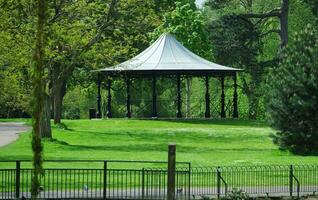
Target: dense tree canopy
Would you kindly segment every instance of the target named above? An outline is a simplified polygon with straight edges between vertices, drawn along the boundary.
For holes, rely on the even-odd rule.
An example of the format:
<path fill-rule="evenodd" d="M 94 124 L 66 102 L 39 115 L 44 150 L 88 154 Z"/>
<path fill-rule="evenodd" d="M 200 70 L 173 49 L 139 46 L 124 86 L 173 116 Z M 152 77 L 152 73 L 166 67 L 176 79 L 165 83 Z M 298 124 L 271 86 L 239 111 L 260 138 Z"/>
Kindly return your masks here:
<path fill-rule="evenodd" d="M 271 0 L 267 1 L 253 0 L 207 0 L 205 6 L 201 9 L 197 8 L 194 0 L 165 1 L 151 0 L 142 0 L 72 1 L 56 0 L 48 3 L 47 43 L 45 61 L 46 97 L 45 112 L 47 123 L 51 115 L 56 123 L 60 123 L 62 118 L 87 118 L 88 109 L 96 106 L 96 75 L 90 71 L 115 65 L 132 57 L 142 51 L 163 32 L 171 32 L 187 47 L 201 56 L 218 63 L 234 67 L 239 67 L 246 70 L 239 77 L 239 106 L 242 118 L 252 118 L 265 119 L 264 98 L 266 91 L 264 87 L 264 80 L 267 76 L 268 70 L 276 66 L 281 49 L 288 41 L 292 46 L 295 34 L 304 28 L 306 24 L 317 19 L 317 1 L 311 0 L 290 1 L 284 0 Z M 31 74 L 32 54 L 35 41 L 34 37 L 36 30 L 36 15 L 33 11 L 36 5 L 36 1 L 8 1 L 0 0 L 1 9 L 0 28 L 0 117 L 23 117 L 31 114 L 29 103 L 31 91 Z M 132 85 L 137 84 L 143 88 L 142 95 L 132 87 L 133 97 L 137 98 L 133 105 L 137 116 L 149 113 L 150 109 L 147 102 L 150 97 L 149 81 L 133 80 Z M 118 104 L 113 108 L 122 114 L 125 96 L 124 83 L 122 79 L 116 79 L 113 83 L 114 99 Z M 159 100 L 165 101 L 174 97 L 173 81 L 162 81 L 158 87 Z M 192 94 L 196 99 L 190 104 L 199 108 L 199 104 L 193 105 L 203 97 L 203 82 L 195 80 L 192 85 Z M 211 82 L 213 94 L 212 99 L 215 116 L 219 113 L 219 89 L 218 80 Z M 166 105 L 164 115 L 174 115 L 175 111 L 174 104 L 168 105 L 159 102 L 158 107 Z M 191 84 L 187 80 L 185 86 L 188 97 Z M 191 114 L 202 112 L 198 109 Z M 226 93 L 232 94 L 231 88 Z M 232 84 L 228 82 L 226 86 Z"/>
<path fill-rule="evenodd" d="M 309 25 L 306 29 L 295 36 L 293 44 L 288 47 L 283 51 L 281 61 L 278 67 L 272 70 L 268 79 L 269 88 L 268 89 L 268 107 L 272 125 L 279 131 L 274 140 L 279 144 L 281 148 L 290 150 L 297 153 L 314 154 L 318 154 L 318 114 L 317 110 L 318 106 L 318 47 L 318 31 Z"/>

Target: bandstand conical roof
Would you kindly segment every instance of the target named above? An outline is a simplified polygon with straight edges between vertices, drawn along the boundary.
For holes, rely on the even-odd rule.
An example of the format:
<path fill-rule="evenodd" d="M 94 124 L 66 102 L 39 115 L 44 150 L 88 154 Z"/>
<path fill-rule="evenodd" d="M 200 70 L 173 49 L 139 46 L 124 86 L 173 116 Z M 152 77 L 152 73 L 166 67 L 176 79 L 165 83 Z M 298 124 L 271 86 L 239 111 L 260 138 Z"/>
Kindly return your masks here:
<path fill-rule="evenodd" d="M 242 69 L 239 69 L 223 66 L 209 61 L 195 54 L 182 45 L 174 36 L 168 33 L 164 33 L 154 43 L 145 50 L 133 58 L 115 66 L 106 68 L 100 70 L 101 72 L 110 73 L 152 74 L 199 74 L 201 75 L 233 73 Z"/>

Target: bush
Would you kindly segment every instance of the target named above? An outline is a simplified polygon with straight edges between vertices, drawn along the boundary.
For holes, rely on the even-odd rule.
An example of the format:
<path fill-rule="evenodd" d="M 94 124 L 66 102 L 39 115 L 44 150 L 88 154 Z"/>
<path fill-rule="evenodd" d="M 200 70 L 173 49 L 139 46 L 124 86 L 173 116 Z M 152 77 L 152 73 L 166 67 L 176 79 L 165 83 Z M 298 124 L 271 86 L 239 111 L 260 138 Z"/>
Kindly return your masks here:
<path fill-rule="evenodd" d="M 308 154 L 318 154 L 318 65 L 318 32 L 309 24 L 305 30 L 295 36 L 293 43 L 283 51 L 281 61 L 278 67 L 270 72 L 268 83 L 269 88 L 268 103 L 268 109 L 270 116 L 270 121 L 273 127 L 279 131 L 274 137 L 274 142 L 278 144 L 282 149 L 286 149 L 295 153 Z"/>
<path fill-rule="evenodd" d="M 66 119 L 80 119 L 80 109 L 76 107 L 68 107 L 70 108 L 65 109 L 64 113 L 63 111 L 64 117 Z"/>
<path fill-rule="evenodd" d="M 250 199 L 249 195 L 245 192 L 241 191 L 243 190 L 234 189 L 224 197 L 221 198 L 221 200 L 248 200 Z"/>

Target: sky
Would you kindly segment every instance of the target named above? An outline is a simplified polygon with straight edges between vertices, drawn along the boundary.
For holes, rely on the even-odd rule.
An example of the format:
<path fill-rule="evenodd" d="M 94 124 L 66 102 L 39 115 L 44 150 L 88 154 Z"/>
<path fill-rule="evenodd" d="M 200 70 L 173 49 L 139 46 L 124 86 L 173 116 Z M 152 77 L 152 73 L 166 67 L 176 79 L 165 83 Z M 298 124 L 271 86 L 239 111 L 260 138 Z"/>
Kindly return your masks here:
<path fill-rule="evenodd" d="M 201 6 L 205 0 L 196 0 L 196 4 L 199 6 Z"/>

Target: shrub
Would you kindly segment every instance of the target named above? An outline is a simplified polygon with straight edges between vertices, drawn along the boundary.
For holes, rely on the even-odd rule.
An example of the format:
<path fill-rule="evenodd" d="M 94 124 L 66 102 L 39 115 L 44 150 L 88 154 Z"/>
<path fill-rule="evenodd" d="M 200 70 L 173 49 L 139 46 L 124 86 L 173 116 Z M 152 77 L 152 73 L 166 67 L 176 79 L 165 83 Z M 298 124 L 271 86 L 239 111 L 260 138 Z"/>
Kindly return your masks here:
<path fill-rule="evenodd" d="M 76 107 L 69 107 L 67 110 L 66 108 L 64 112 L 63 115 L 64 113 L 64 118 L 67 119 L 80 119 L 80 109 Z"/>
<path fill-rule="evenodd" d="M 274 137 L 274 142 L 278 144 L 282 149 L 286 149 L 295 153 L 308 154 L 314 154 L 318 153 L 318 66 L 318 32 L 309 24 L 305 30 L 295 36 L 293 43 L 283 51 L 281 61 L 278 67 L 271 71 L 268 81 L 269 90 L 268 101 L 268 109 L 272 126 L 279 131 Z"/>
<path fill-rule="evenodd" d="M 237 189 L 234 189 L 224 197 L 221 198 L 221 200 L 248 200 L 250 199 L 249 195 L 245 192 L 241 190 Z"/>

